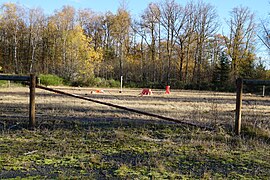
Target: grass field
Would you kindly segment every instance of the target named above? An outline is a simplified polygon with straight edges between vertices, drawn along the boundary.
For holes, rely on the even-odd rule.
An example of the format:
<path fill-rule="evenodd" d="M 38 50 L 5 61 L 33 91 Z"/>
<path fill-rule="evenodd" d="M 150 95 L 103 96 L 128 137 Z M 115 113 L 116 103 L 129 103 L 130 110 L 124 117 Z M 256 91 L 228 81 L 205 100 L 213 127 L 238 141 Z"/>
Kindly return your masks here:
<path fill-rule="evenodd" d="M 235 137 L 233 133 L 235 102 L 235 93 L 226 93 L 173 90 L 170 95 L 165 95 L 163 91 L 154 91 L 152 96 L 139 97 L 140 89 L 127 89 L 120 93 L 115 89 L 104 89 L 105 94 L 91 94 L 92 88 L 78 88 L 58 87 L 57 89 L 91 98 L 161 115 L 178 119 L 182 121 L 192 122 L 213 127 L 216 131 L 209 131 L 153 118 L 142 115 L 57 94 L 37 89 L 36 108 L 37 129 L 28 131 L 28 88 L 24 87 L 0 88 L 0 179 L 20 178 L 33 179 L 177 179 L 270 179 L 270 98 L 257 96 L 245 93 L 243 101 L 242 131 L 241 136 Z"/>

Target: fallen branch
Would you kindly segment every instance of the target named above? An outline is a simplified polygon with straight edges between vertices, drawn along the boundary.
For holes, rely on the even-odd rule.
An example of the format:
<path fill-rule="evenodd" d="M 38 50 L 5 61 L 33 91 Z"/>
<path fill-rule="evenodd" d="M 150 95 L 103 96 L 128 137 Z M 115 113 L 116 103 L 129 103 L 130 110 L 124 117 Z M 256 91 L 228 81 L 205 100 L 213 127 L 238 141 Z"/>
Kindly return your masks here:
<path fill-rule="evenodd" d="M 31 152 L 24 153 L 24 155 L 28 155 L 33 154 L 39 151 L 37 150 L 33 150 L 35 151 L 29 151 Z"/>

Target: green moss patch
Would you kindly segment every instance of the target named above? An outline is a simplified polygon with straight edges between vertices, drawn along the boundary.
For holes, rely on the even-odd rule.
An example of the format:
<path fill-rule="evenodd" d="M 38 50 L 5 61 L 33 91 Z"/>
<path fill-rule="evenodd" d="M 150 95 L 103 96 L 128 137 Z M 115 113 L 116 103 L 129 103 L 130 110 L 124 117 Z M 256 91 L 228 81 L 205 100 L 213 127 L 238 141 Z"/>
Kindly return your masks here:
<path fill-rule="evenodd" d="M 76 122 L 76 127 L 51 129 L 41 127 L 41 128 L 34 131 L 30 131 L 23 129 L 11 131 L 3 131 L 0 137 L 0 178 L 14 178 L 18 177 L 25 178 L 41 179 L 52 178 L 80 178 L 107 179 L 183 179 L 187 178 L 204 179 L 214 178 L 221 179 L 240 179 L 244 178 L 259 179 L 267 179 L 270 175 L 270 149 L 266 142 L 261 140 L 247 139 L 239 139 L 242 143 L 236 147 L 234 144 L 235 138 L 230 136 L 230 134 L 226 134 L 226 140 L 220 141 L 220 138 L 214 138 L 222 135 L 215 132 L 199 131 L 196 129 L 189 129 L 173 124 L 155 124 L 146 122 L 139 126 L 138 124 L 123 120 L 118 120 L 109 122 L 99 121 L 84 123 Z"/>

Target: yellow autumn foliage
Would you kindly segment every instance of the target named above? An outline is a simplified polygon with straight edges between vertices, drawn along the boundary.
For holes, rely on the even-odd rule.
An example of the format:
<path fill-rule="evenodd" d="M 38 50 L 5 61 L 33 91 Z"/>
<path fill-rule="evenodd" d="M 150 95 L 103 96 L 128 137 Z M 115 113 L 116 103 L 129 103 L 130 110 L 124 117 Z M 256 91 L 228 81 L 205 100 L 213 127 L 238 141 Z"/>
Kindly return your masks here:
<path fill-rule="evenodd" d="M 68 56 L 69 59 L 72 64 L 72 67 L 76 69 L 77 73 L 79 73 L 79 76 L 87 76 L 89 77 L 93 75 L 93 71 L 95 66 L 101 62 L 103 55 L 102 50 L 98 48 L 95 52 L 94 48 L 91 45 L 91 39 L 86 36 L 83 32 L 83 30 L 80 26 L 76 26 L 72 31 L 68 31 L 67 38 L 67 49 L 66 49 Z"/>

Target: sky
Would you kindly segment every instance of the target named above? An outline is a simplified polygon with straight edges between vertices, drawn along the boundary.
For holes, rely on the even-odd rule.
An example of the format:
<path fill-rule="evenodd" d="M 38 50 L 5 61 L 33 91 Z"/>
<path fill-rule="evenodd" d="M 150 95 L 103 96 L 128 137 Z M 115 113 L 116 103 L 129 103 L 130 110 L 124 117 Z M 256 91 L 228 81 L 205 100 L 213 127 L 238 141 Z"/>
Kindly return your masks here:
<path fill-rule="evenodd" d="M 30 8 L 34 8 L 38 7 L 44 10 L 45 14 L 49 15 L 53 14 L 55 10 L 59 10 L 65 5 L 71 5 L 77 9 L 81 9 L 88 8 L 96 12 L 104 13 L 108 11 L 115 13 L 120 6 L 120 4 L 125 0 L 0 0 L 0 5 L 4 3 L 9 2 L 17 3 L 25 7 Z M 229 18 L 229 12 L 235 7 L 243 6 L 244 7 L 249 7 L 251 11 L 255 13 L 258 19 L 265 19 L 270 12 L 270 0 L 202 0 L 202 1 L 210 4 L 216 8 L 218 16 L 220 21 L 223 25 L 223 29 L 220 29 L 221 32 L 226 30 L 226 25 L 225 20 Z M 133 17 L 137 17 L 143 13 L 144 9 L 146 9 L 147 5 L 152 2 L 160 2 L 165 0 L 126 0 L 127 4 L 127 8 L 130 12 Z M 178 4 L 184 5 L 190 0 L 175 0 Z M 200 0 L 192 0 L 195 2 Z"/>
<path fill-rule="evenodd" d="M 46 14 L 52 14 L 56 10 L 60 9 L 64 5 L 70 5 L 76 8 L 89 8 L 97 12 L 104 12 L 108 11 L 115 12 L 119 6 L 122 0 L 0 0 L 0 4 L 7 2 L 19 3 L 20 4 L 30 8 L 40 7 L 44 10 Z M 216 7 L 217 11 L 220 16 L 224 17 L 228 16 L 229 12 L 232 8 L 240 5 L 249 7 L 253 11 L 260 16 L 266 16 L 270 11 L 270 0 L 203 0 L 203 1 L 211 4 Z M 128 8 L 133 15 L 140 15 L 150 2 L 160 2 L 160 0 L 127 0 Z M 188 0 L 175 0 L 176 2 L 184 5 Z M 199 0 L 193 0 L 195 2 Z"/>
<path fill-rule="evenodd" d="M 45 14 L 49 15 L 53 14 L 55 10 L 59 10 L 65 5 L 71 5 L 77 9 L 81 9 L 88 8 L 96 12 L 104 13 L 108 11 L 115 13 L 123 0 L 0 0 L 0 5 L 4 3 L 9 2 L 17 3 L 25 7 L 30 8 L 34 8 L 38 7 L 44 10 Z M 258 20 L 265 19 L 269 15 L 270 11 L 270 0 L 201 0 L 206 3 L 209 3 L 216 8 L 219 19 L 224 28 L 219 30 L 222 32 L 226 31 L 226 26 L 225 20 L 230 18 L 229 15 L 231 10 L 235 7 L 243 6 L 244 7 L 249 7 L 251 11 L 255 13 Z M 146 9 L 147 5 L 152 2 L 159 2 L 163 0 L 126 0 L 127 4 L 127 8 L 130 12 L 133 17 L 137 17 L 143 13 L 144 9 Z M 190 0 L 175 0 L 178 4 L 184 5 Z M 263 57 L 269 57 L 262 53 L 267 52 L 261 48 L 259 50 Z M 193 0 L 194 3 L 200 0 Z M 269 67 L 270 65 L 270 59 L 269 61 Z"/>

